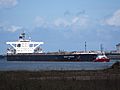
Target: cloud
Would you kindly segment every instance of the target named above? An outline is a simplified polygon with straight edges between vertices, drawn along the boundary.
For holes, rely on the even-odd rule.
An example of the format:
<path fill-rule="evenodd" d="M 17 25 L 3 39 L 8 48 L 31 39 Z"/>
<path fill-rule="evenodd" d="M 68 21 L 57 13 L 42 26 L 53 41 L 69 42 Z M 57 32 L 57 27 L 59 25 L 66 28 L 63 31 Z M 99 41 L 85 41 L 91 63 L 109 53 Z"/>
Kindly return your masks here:
<path fill-rule="evenodd" d="M 73 23 L 71 24 L 79 27 L 83 27 L 88 26 L 90 20 L 89 19 L 87 16 L 77 16 L 73 18 L 71 23 Z"/>
<path fill-rule="evenodd" d="M 24 28 L 21 26 L 13 25 L 9 25 L 0 23 L 0 31 L 15 32 L 19 30 L 22 30 Z"/>
<path fill-rule="evenodd" d="M 72 24 L 71 23 L 65 19 L 61 18 L 57 18 L 59 19 L 54 20 L 53 25 L 56 27 L 64 27 L 62 28 L 68 27 Z"/>
<path fill-rule="evenodd" d="M 71 12 L 68 10 L 67 9 L 64 13 L 64 16 L 74 16 L 74 14 L 77 16 L 85 15 L 86 11 L 84 10 L 78 11 L 77 13 Z"/>
<path fill-rule="evenodd" d="M 0 0 L 0 8 L 8 8 L 16 6 L 18 3 L 18 1 L 16 0 Z"/>
<path fill-rule="evenodd" d="M 43 17 L 39 16 L 38 16 L 36 17 L 35 18 L 34 23 L 35 27 L 44 27 L 44 28 L 48 27 L 49 23 L 48 25 L 48 21 L 46 21 Z"/>
<path fill-rule="evenodd" d="M 67 11 L 64 12 L 64 16 L 68 16 L 71 15 L 71 12 L 67 10 Z"/>
<path fill-rule="evenodd" d="M 104 24 L 111 26 L 120 27 L 120 9 L 118 10 L 115 12 L 114 12 L 112 16 L 104 20 L 103 19 Z"/>
<path fill-rule="evenodd" d="M 55 20 L 54 20 L 53 24 L 55 27 L 62 28 L 66 28 L 77 29 L 75 30 L 79 29 L 78 30 L 85 28 L 88 28 L 90 24 L 90 20 L 89 17 L 85 16 L 73 16 L 75 17 L 71 17 L 70 19 L 63 18 L 59 18 Z"/>
<path fill-rule="evenodd" d="M 83 15 L 85 15 L 86 11 L 84 10 L 79 11 L 76 15 L 78 16 Z"/>
<path fill-rule="evenodd" d="M 35 27 L 48 28 L 59 29 L 63 28 L 64 29 L 69 28 L 73 29 L 71 28 L 77 29 L 84 28 L 88 28 L 88 26 L 89 26 L 91 22 L 90 23 L 90 18 L 88 16 L 84 15 L 80 16 L 74 16 L 70 18 L 63 17 L 55 18 L 54 20 L 50 21 L 46 21 L 46 19 L 42 18 L 44 17 L 38 16 L 36 17 L 34 21 L 35 26 L 34 24 Z"/>
<path fill-rule="evenodd" d="M 11 32 L 15 32 L 22 29 L 22 27 L 20 26 L 15 26 L 13 25 L 9 27 L 8 26 L 7 31 Z"/>

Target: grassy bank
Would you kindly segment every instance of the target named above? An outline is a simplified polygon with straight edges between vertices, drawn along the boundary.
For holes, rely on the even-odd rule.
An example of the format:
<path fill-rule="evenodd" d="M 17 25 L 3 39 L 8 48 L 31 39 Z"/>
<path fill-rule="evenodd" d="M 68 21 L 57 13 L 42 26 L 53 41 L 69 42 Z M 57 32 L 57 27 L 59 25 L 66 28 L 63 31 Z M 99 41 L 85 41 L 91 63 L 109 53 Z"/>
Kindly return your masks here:
<path fill-rule="evenodd" d="M 1 71 L 0 74 L 0 90 L 120 90 L 120 63 L 115 63 L 111 68 L 104 70 L 100 70 L 88 71 L 84 70 L 80 71 L 41 71 L 37 72 L 21 71 Z"/>

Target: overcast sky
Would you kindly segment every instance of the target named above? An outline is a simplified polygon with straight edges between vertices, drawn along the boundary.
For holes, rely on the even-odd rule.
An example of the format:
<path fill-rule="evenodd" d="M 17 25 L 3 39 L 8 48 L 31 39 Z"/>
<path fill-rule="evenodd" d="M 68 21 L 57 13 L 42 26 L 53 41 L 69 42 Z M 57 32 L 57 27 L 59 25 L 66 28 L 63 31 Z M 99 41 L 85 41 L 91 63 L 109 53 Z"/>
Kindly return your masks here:
<path fill-rule="evenodd" d="M 7 41 L 13 41 L 18 39 L 18 35 L 22 32 L 25 31 L 27 35 L 27 37 L 31 36 L 31 38 L 35 41 L 41 41 L 45 42 L 45 44 L 41 46 L 45 52 L 52 51 L 64 50 L 67 51 L 75 51 L 84 50 L 84 46 L 85 40 L 87 43 L 87 50 L 99 50 L 100 48 L 100 44 L 103 44 L 104 50 L 116 50 L 115 45 L 119 43 L 120 43 L 120 0 L 0 0 L 0 53 L 5 53 L 7 47 L 5 43 Z"/>

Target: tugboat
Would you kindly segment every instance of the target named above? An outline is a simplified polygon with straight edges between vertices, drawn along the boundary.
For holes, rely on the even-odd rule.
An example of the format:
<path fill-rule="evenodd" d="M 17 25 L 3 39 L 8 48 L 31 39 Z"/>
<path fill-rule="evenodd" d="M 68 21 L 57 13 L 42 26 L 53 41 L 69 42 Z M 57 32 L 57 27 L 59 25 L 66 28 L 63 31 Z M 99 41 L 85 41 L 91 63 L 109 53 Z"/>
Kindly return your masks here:
<path fill-rule="evenodd" d="M 30 39 L 26 39 L 25 37 L 25 33 L 21 33 L 19 37 L 19 40 L 14 42 L 7 42 L 5 43 L 11 46 L 11 48 L 8 48 L 7 51 L 7 56 L 6 56 L 8 61 L 53 61 L 57 62 L 58 61 L 62 62 L 66 61 L 70 62 L 74 62 L 78 61 L 76 62 L 85 61 L 92 61 L 96 58 L 97 54 L 95 53 L 84 53 L 76 52 L 78 53 L 68 52 L 53 52 L 45 53 L 43 52 L 41 47 L 39 46 L 45 43 L 43 42 L 39 42 L 31 41 Z"/>
<path fill-rule="evenodd" d="M 103 55 L 98 55 L 94 61 L 95 62 L 109 62 L 111 60 L 104 54 L 105 55 L 101 54 Z"/>
<path fill-rule="evenodd" d="M 110 61 L 110 57 L 109 59 L 105 54 L 105 52 L 103 52 L 103 48 L 101 43 L 100 47 L 101 49 L 101 53 L 97 55 L 96 60 L 95 58 L 94 62 L 109 62 Z"/>

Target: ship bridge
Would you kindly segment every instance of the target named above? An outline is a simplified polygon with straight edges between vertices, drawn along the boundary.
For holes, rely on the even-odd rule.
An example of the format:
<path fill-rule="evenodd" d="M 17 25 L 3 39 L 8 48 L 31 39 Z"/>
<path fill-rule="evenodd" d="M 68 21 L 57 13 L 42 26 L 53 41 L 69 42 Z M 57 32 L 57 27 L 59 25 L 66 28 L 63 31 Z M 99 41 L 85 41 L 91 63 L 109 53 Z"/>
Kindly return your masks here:
<path fill-rule="evenodd" d="M 40 45 L 44 44 L 44 42 L 36 42 L 29 40 L 25 39 L 25 33 L 21 33 L 23 34 L 20 34 L 19 39 L 18 41 L 12 42 L 7 42 L 5 43 L 11 46 L 11 48 L 8 48 L 7 51 L 8 54 L 17 54 L 30 53 L 42 53 L 42 48 L 41 50 Z"/>

